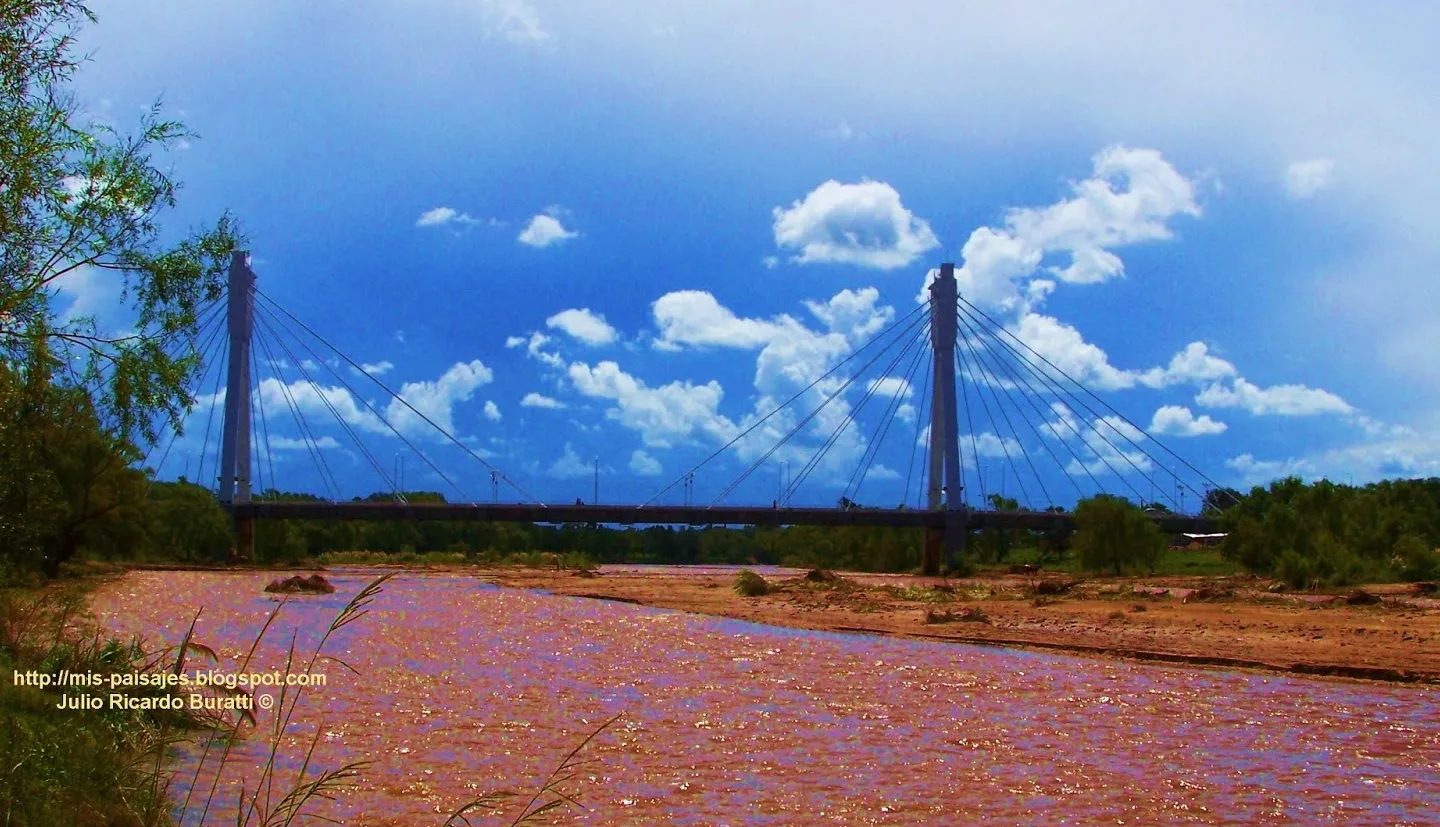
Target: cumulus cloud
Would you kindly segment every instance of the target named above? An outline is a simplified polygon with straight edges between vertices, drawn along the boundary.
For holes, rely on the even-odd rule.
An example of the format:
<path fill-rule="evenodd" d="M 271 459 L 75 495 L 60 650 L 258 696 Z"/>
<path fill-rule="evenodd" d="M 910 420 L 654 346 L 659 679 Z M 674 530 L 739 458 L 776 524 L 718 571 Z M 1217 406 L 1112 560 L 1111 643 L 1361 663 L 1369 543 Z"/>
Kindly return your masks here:
<path fill-rule="evenodd" d="M 1156 435 L 1172 434 L 1183 437 L 1219 434 L 1225 432 L 1228 427 L 1226 423 L 1213 420 L 1209 415 L 1202 415 L 1198 418 L 1185 406 L 1165 405 L 1156 410 L 1149 430 Z"/>
<path fill-rule="evenodd" d="M 569 479 L 592 476 L 595 472 L 595 467 L 577 454 L 571 444 L 567 442 L 564 447 L 562 455 L 549 466 L 549 475 L 555 477 L 563 479 Z"/>
<path fill-rule="evenodd" d="M 478 359 L 465 363 L 456 363 L 436 380 L 404 383 L 396 393 L 408 406 L 395 399 L 387 405 L 386 418 L 394 427 L 402 432 L 434 433 L 428 423 L 424 422 L 423 416 L 445 433 L 454 435 L 453 409 L 456 404 L 470 399 L 478 388 L 493 381 L 493 372 Z"/>
<path fill-rule="evenodd" d="M 523 407 L 549 409 L 560 409 L 566 407 L 563 403 L 553 398 L 534 392 L 530 392 L 523 397 L 520 404 Z"/>
<path fill-rule="evenodd" d="M 711 440 L 728 441 L 735 433 L 735 426 L 717 411 L 724 392 L 716 381 L 696 385 L 687 381 L 673 381 L 663 386 L 653 388 L 622 370 L 616 362 L 604 361 L 595 366 L 577 362 L 569 367 L 569 377 L 576 390 L 585 396 L 613 401 L 616 405 L 605 412 L 608 417 L 639 433 L 647 446 L 664 448 L 704 436 Z"/>
<path fill-rule="evenodd" d="M 496 403 L 492 400 L 487 400 L 484 405 L 483 410 L 483 415 L 489 420 L 498 422 L 502 419 L 502 415 Z"/>
<path fill-rule="evenodd" d="M 799 250 L 790 260 L 799 263 L 844 263 L 880 269 L 892 269 L 908 265 L 922 254 L 940 245 L 927 222 L 915 216 L 903 206 L 898 192 L 887 183 L 866 180 L 850 185 L 829 179 L 802 199 L 793 202 L 789 209 L 775 208 L 773 231 L 776 245 L 782 249 Z"/>
<path fill-rule="evenodd" d="M 1330 186 L 1333 176 L 1335 162 L 1331 159 L 1315 159 L 1290 163 L 1285 171 L 1285 188 L 1290 197 L 1298 200 L 1307 198 Z"/>
<path fill-rule="evenodd" d="M 544 248 L 577 237 L 580 233 L 565 229 L 560 220 L 560 211 L 558 207 L 552 207 L 532 217 L 527 225 L 516 238 L 520 243 L 537 248 Z"/>
<path fill-rule="evenodd" d="M 536 330 L 528 336 L 511 336 L 506 339 L 505 346 L 509 349 L 524 347 L 528 356 L 550 367 L 564 367 L 565 361 L 557 352 L 547 351 L 543 349 L 553 341 L 550 336 Z"/>
<path fill-rule="evenodd" d="M 661 463 L 641 449 L 637 449 L 632 453 L 629 463 L 630 471 L 638 476 L 659 476 L 663 471 Z"/>
<path fill-rule="evenodd" d="M 349 371 L 353 374 L 361 376 L 365 375 L 376 376 L 381 376 L 393 369 L 394 365 L 388 361 L 383 360 L 375 363 L 361 363 L 358 368 L 351 366 Z"/>
<path fill-rule="evenodd" d="M 448 224 L 458 224 L 471 225 L 483 223 L 482 221 L 448 206 L 440 206 L 422 213 L 416 222 L 416 227 L 423 227 L 442 226 Z"/>
<path fill-rule="evenodd" d="M 1339 396 L 1328 391 L 1295 384 L 1287 384 L 1262 388 L 1238 376 L 1228 387 L 1220 383 L 1209 385 L 1195 397 L 1195 402 L 1203 407 L 1222 408 L 1239 407 L 1255 415 L 1305 416 L 1324 414 L 1350 414 L 1355 412 L 1353 407 Z"/>
<path fill-rule="evenodd" d="M 1071 185 L 1073 196 L 1046 207 L 1011 208 L 1002 226 L 975 229 L 962 248 L 963 265 L 955 272 L 961 294 L 977 305 L 998 309 L 1024 311 L 1037 299 L 1025 282 L 1038 274 L 1046 256 L 1057 255 L 1069 258 L 1065 265 L 1055 264 L 1043 269 L 1049 276 L 1069 284 L 1093 284 L 1124 275 L 1124 263 L 1110 248 L 1173 237 L 1169 222 L 1178 215 L 1200 216 L 1193 182 L 1176 171 L 1157 150 L 1113 146 L 1094 155 L 1092 177 Z M 926 277 L 919 300 L 928 299 L 928 286 L 938 271 L 932 270 Z M 1043 279 L 1039 299 L 1053 289 L 1053 283 Z"/>
<path fill-rule="evenodd" d="M 576 339 L 589 345 L 596 346 L 608 344 L 614 342 L 618 336 L 616 329 L 607 323 L 603 316 L 595 313 L 587 308 L 565 310 L 551 316 L 546 321 L 547 327 L 561 330 Z"/>
<path fill-rule="evenodd" d="M 825 302 L 808 300 L 804 303 L 812 314 L 832 332 L 839 333 L 855 344 L 861 344 L 883 330 L 894 318 L 894 309 L 887 305 L 879 305 L 879 292 L 876 288 L 870 287 L 855 291 L 844 289 Z"/>

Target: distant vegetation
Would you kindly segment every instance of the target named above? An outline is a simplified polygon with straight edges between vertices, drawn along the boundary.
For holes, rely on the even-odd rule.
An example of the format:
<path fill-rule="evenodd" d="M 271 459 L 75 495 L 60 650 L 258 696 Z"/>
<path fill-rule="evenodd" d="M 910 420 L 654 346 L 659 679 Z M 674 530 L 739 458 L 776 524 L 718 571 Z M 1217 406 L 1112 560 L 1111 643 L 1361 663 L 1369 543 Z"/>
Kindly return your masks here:
<path fill-rule="evenodd" d="M 1080 501 L 1074 512 L 1076 531 L 1035 532 L 1009 529 L 970 532 L 964 568 L 1001 569 L 1020 564 L 1100 574 L 1221 574 L 1248 571 L 1279 577 L 1295 587 L 1440 578 L 1440 479 L 1383 482 L 1357 488 L 1287 479 L 1236 496 L 1238 503 L 1213 495 L 1209 507 L 1229 536 L 1218 549 L 1177 549 L 1136 504 L 1106 494 Z M 257 564 L 329 563 L 510 564 L 587 569 L 603 563 L 770 565 L 906 573 L 919 567 L 923 530 L 879 527 L 608 527 L 583 524 L 549 525 L 472 522 L 356 522 L 291 520 L 258 522 L 254 531 Z M 49 546 L 82 549 L 87 557 L 111 561 L 141 560 L 212 564 L 226 563 L 234 545 L 228 518 L 208 490 L 187 482 L 158 483 L 114 460 L 120 483 L 103 473 L 74 474 L 78 487 L 56 498 L 54 529 L 65 540 Z M 98 514 L 76 514 L 63 504 L 107 502 Z M 269 491 L 257 496 L 278 500 L 316 500 L 313 496 Z M 407 492 L 409 502 L 444 501 L 434 492 Z M 372 493 L 366 501 L 389 501 L 393 493 Z"/>

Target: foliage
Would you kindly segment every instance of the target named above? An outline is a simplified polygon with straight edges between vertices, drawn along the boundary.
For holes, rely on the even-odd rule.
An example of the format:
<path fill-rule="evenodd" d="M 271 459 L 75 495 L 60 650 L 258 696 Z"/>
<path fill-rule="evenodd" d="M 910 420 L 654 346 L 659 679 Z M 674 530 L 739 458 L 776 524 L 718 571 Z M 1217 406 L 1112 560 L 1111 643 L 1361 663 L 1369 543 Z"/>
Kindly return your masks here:
<path fill-rule="evenodd" d="M 79 0 L 18 0 L 0 5 L 0 311 L 0 576 L 42 568 L 51 575 L 82 546 L 119 555 L 131 555 L 142 542 L 142 523 L 134 512 L 144 497 L 146 478 L 132 467 L 139 457 L 138 445 L 151 444 L 163 423 L 177 429 L 193 401 L 188 389 L 200 365 L 194 342 L 202 312 L 221 296 L 226 268 L 242 237 L 230 216 L 178 239 L 163 237 L 159 218 L 174 205 L 178 184 L 161 170 L 154 155 L 194 136 L 152 107 L 132 135 L 87 119 L 66 88 L 83 59 L 73 53 L 75 31 L 94 17 Z M 102 288 L 106 282 L 118 288 L 130 316 L 128 333 L 101 331 L 94 318 L 77 317 L 56 300 L 67 284 Z"/>
<path fill-rule="evenodd" d="M 1384 481 L 1361 487 L 1342 486 L 1323 480 L 1309 485 L 1292 476 L 1255 489 L 1221 514 L 1222 524 L 1228 534 L 1221 553 L 1256 572 L 1273 574 L 1296 588 L 1317 585 L 1341 586 L 1366 580 L 1426 579 L 1440 572 L 1440 559 L 1434 550 L 1440 545 L 1440 478 Z"/>
<path fill-rule="evenodd" d="M 1102 494 L 1079 502 L 1075 510 L 1076 529 L 1073 544 L 1082 566 L 1090 571 L 1112 571 L 1116 575 L 1138 568 L 1153 570 L 1166 545 L 1165 537 L 1153 521 L 1139 508 L 1122 498 Z"/>
<path fill-rule="evenodd" d="M 733 587 L 736 593 L 744 597 L 762 596 L 771 592 L 771 585 L 763 577 L 748 569 L 740 572 L 737 576 Z"/>

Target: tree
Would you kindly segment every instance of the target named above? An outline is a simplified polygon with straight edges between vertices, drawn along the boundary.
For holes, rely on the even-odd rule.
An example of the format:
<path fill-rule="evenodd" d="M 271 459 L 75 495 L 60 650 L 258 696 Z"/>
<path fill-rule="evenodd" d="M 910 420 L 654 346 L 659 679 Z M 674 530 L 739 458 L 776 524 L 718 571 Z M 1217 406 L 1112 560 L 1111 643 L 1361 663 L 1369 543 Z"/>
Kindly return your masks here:
<path fill-rule="evenodd" d="M 1142 566 L 1152 570 L 1165 547 L 1165 538 L 1158 527 L 1144 512 L 1123 498 L 1103 494 L 1078 502 L 1074 512 L 1076 528 L 1072 541 L 1083 568 L 1093 571 L 1111 570 L 1117 576 L 1128 569 Z"/>
<path fill-rule="evenodd" d="M 96 492 L 96 484 L 115 495 L 137 455 L 134 445 L 151 444 L 165 425 L 178 430 L 194 399 L 188 390 L 200 368 L 195 343 L 201 312 L 222 296 L 224 272 L 242 237 L 228 213 L 211 227 L 167 244 L 161 241 L 160 213 L 174 205 L 178 185 L 157 167 L 151 155 L 193 136 L 178 122 L 162 119 L 158 103 L 142 119 L 137 133 L 126 136 L 108 125 L 86 122 L 66 86 L 82 59 L 72 54 L 76 27 L 95 18 L 79 0 L 13 0 L 0 5 L 0 361 L 6 366 L 0 410 L 17 415 L 4 417 L 0 443 L 0 553 L 10 568 L 34 565 L 42 542 L 55 542 L 50 568 L 90 537 L 101 516 L 88 516 L 96 503 L 75 501 L 73 495 Z M 102 331 L 94 318 L 69 318 L 55 308 L 55 296 L 67 278 L 82 277 L 116 282 L 133 317 L 128 334 Z M 42 463 L 66 416 L 81 409 L 77 394 L 87 398 L 86 429 L 93 423 L 99 433 L 85 435 L 84 461 L 57 470 Z M 50 521 L 63 511 L 85 528 L 57 526 Z M 111 460 L 101 462 L 102 445 L 112 450 Z"/>

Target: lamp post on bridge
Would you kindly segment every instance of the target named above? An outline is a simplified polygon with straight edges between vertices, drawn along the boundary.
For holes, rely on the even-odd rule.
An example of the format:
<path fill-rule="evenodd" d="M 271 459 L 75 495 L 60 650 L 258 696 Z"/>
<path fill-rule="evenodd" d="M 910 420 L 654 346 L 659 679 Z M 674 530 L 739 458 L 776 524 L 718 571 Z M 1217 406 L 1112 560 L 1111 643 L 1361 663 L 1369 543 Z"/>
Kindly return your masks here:
<path fill-rule="evenodd" d="M 599 464 L 599 459 L 597 455 L 594 460 L 594 485 L 592 503 L 594 505 L 598 505 L 598 486 Z"/>

